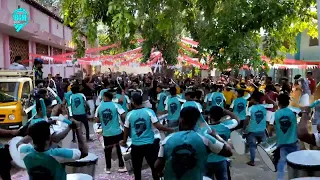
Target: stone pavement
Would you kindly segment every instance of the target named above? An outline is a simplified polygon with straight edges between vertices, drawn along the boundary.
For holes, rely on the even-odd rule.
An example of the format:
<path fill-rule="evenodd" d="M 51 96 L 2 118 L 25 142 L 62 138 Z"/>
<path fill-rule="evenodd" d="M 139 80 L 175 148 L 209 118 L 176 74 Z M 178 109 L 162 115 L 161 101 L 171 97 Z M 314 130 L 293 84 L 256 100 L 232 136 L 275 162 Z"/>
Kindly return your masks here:
<path fill-rule="evenodd" d="M 272 180 L 276 179 L 276 173 L 272 172 L 267 168 L 263 162 L 259 160 L 259 156 L 257 153 L 256 164 L 255 168 L 245 164 L 248 160 L 248 155 L 240 156 L 235 153 L 232 159 L 232 165 L 231 170 L 232 176 L 232 180 Z M 132 175 L 128 175 L 128 173 L 121 173 L 121 174 L 117 172 L 118 164 L 115 160 L 112 163 L 112 174 L 108 174 L 104 173 L 105 164 L 104 153 L 101 145 L 99 141 L 95 139 L 95 141 L 88 144 L 89 148 L 89 152 L 96 154 L 98 157 L 98 164 L 96 168 L 95 180 L 132 180 L 134 179 Z M 14 169 L 12 172 L 12 180 L 28 180 L 26 171 Z M 148 168 L 148 170 L 142 170 L 143 179 L 148 180 L 152 180 L 151 172 Z"/>

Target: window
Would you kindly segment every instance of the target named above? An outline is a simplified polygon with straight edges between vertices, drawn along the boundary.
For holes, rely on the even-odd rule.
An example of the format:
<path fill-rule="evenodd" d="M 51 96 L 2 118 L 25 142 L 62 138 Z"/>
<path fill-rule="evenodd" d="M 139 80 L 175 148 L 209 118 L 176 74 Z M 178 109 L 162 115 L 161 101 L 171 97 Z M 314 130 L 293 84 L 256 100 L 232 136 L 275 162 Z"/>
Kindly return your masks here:
<path fill-rule="evenodd" d="M 31 93 L 30 90 L 30 83 L 28 82 L 24 82 L 22 89 L 22 95 L 27 94 L 29 95 Z"/>
<path fill-rule="evenodd" d="M 310 37 L 309 44 L 309 46 L 318 46 L 319 45 L 318 38 L 314 38 Z"/>

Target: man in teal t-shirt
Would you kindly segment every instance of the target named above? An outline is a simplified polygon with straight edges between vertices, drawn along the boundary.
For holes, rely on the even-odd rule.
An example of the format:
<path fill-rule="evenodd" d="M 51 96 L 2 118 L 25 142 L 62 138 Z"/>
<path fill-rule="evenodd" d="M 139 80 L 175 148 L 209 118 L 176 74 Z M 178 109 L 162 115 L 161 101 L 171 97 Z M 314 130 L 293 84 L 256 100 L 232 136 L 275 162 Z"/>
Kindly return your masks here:
<path fill-rule="evenodd" d="M 176 89 L 175 87 L 171 87 L 169 91 L 170 91 L 170 97 L 169 97 L 165 107 L 165 109 L 168 114 L 167 118 L 168 122 L 168 127 L 170 127 L 174 128 L 178 127 L 179 123 L 179 119 L 181 108 L 181 104 L 185 101 L 176 96 Z"/>
<path fill-rule="evenodd" d="M 223 108 L 224 108 L 224 103 L 226 100 L 223 94 L 222 93 L 217 91 L 218 92 L 214 92 L 212 93 L 210 98 L 209 99 L 210 103 L 211 101 L 212 106 L 219 106 Z"/>
<path fill-rule="evenodd" d="M 231 149 L 228 144 L 224 141 L 217 140 L 214 136 L 208 134 L 204 136 L 194 130 L 198 120 L 200 117 L 200 113 L 197 108 L 193 107 L 186 107 L 181 110 L 180 119 L 180 131 L 169 135 L 163 142 L 159 152 L 158 159 L 156 163 L 156 167 L 159 173 L 164 170 L 164 179 L 177 180 L 202 180 L 205 173 L 205 167 L 207 159 L 208 154 L 211 152 L 224 156 L 228 157 L 232 155 Z"/>
<path fill-rule="evenodd" d="M 158 93 L 157 98 L 157 113 L 161 113 L 160 114 L 164 112 L 165 110 L 165 102 L 167 97 L 167 93 L 163 91 L 161 87 L 160 86 L 158 87 L 157 88 Z"/>
<path fill-rule="evenodd" d="M 287 106 L 290 104 L 290 96 L 287 94 L 281 94 L 278 96 L 278 100 L 280 109 L 275 112 L 274 117 L 275 127 L 277 138 L 277 145 L 280 150 L 280 159 L 278 162 L 277 166 L 277 170 L 278 180 L 284 180 L 285 174 L 286 156 L 291 153 L 299 150 L 300 147 L 298 142 L 297 131 L 297 119 L 296 114 L 300 113 L 298 112 L 300 111 L 294 111 Z"/>
<path fill-rule="evenodd" d="M 216 131 L 216 132 L 223 140 L 227 141 L 230 137 L 231 131 L 237 127 L 239 123 L 239 118 L 233 113 L 218 106 L 213 106 L 210 110 L 210 117 L 209 124 L 210 128 Z M 210 153 L 207 159 L 206 172 L 206 176 L 211 178 L 213 179 L 224 180 L 228 180 L 229 174 L 228 175 L 229 169 L 229 163 L 227 158 L 223 156 L 218 155 L 214 153 Z M 229 115 L 231 118 L 231 120 L 227 120 L 220 123 L 220 119 L 225 115 Z M 207 129 L 206 128 L 202 128 L 202 132 L 206 137 L 205 131 L 207 131 Z"/>
<path fill-rule="evenodd" d="M 126 172 L 126 169 L 125 169 L 119 144 L 118 144 L 123 138 L 122 130 L 120 129 L 119 116 L 124 120 L 125 116 L 125 112 L 124 110 L 119 104 L 112 102 L 113 96 L 110 92 L 105 92 L 103 96 L 104 101 L 102 101 L 96 110 L 95 116 L 97 117 L 99 122 L 101 122 L 104 142 L 105 150 L 104 148 L 105 153 L 106 167 L 106 173 L 109 174 L 111 173 L 111 157 L 113 146 L 114 144 L 116 147 L 119 163 L 119 168 L 118 172 Z"/>
<path fill-rule="evenodd" d="M 253 105 L 252 106 L 248 108 L 247 114 L 247 118 L 249 122 L 248 126 L 246 127 L 247 129 L 247 141 L 249 145 L 250 155 L 250 160 L 247 164 L 251 166 L 255 165 L 254 161 L 255 159 L 256 148 L 256 144 L 262 142 L 266 140 L 266 117 L 267 109 L 265 108 L 272 108 L 273 106 L 274 105 L 260 104 L 260 100 L 262 96 L 262 94 L 261 93 L 257 93 L 252 95 L 250 100 Z"/>
<path fill-rule="evenodd" d="M 126 116 L 124 127 L 124 138 L 120 145 L 126 146 L 127 140 L 130 132 L 132 144 L 131 143 L 131 147 L 132 167 L 133 165 L 135 179 L 141 179 L 141 169 L 142 163 L 144 156 L 148 163 L 153 175 L 153 179 L 158 180 L 159 178 L 158 174 L 154 171 L 154 164 L 156 160 L 159 145 L 154 144 L 155 141 L 153 127 L 158 128 L 156 129 L 169 132 L 173 132 L 173 129 L 167 128 L 161 125 L 158 120 L 155 114 L 152 110 L 148 108 L 144 108 L 142 104 L 143 100 L 141 95 L 137 94 L 133 94 L 132 99 L 133 105 L 135 109 L 129 112 Z"/>
<path fill-rule="evenodd" d="M 246 115 L 248 103 L 247 99 L 243 97 L 244 95 L 244 90 L 242 89 L 238 89 L 237 91 L 237 95 L 238 97 L 234 100 L 233 101 L 230 107 L 232 110 L 233 108 L 233 113 L 234 113 L 239 117 L 240 121 L 238 128 L 243 128 L 244 124 L 244 122 L 246 119 Z"/>
<path fill-rule="evenodd" d="M 129 105 L 131 102 L 128 96 L 124 94 L 123 89 L 122 91 L 119 87 L 117 90 L 116 98 L 118 101 L 118 102 L 122 107 L 125 111 L 126 112 L 128 112 L 129 106 Z"/>
<path fill-rule="evenodd" d="M 72 127 L 77 131 L 79 149 L 52 148 L 50 148 L 51 142 L 50 124 L 45 121 L 41 121 L 36 123 L 29 128 L 29 135 L 25 137 L 17 144 L 18 152 L 20 152 L 21 157 L 25 163 L 30 180 L 34 179 L 61 180 L 66 180 L 66 174 L 65 167 L 60 163 L 77 160 L 88 155 L 88 148 L 83 139 L 81 130 L 77 124 L 73 122 L 68 128 L 69 132 Z M 27 144 L 32 141 L 34 145 Z"/>
<path fill-rule="evenodd" d="M 83 123 L 85 127 L 87 141 L 92 141 L 89 136 L 89 125 L 86 110 L 86 96 L 85 98 L 84 94 L 80 93 L 80 89 L 79 86 L 75 85 L 71 87 L 72 94 L 70 97 L 70 104 L 69 111 L 70 109 L 69 115 L 76 120 Z M 75 133 L 73 133 L 73 142 L 75 142 Z"/>

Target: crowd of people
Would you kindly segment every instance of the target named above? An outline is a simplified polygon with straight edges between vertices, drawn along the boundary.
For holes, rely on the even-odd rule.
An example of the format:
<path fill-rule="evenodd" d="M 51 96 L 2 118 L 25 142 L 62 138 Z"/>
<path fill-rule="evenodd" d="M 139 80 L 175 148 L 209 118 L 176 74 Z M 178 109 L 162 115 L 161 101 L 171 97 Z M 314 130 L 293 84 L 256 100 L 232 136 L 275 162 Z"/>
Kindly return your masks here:
<path fill-rule="evenodd" d="M 197 78 L 178 78 L 174 80 L 163 76 L 157 76 L 151 73 L 140 75 L 129 75 L 125 73 L 111 72 L 93 75 L 89 74 L 84 77 L 73 77 L 69 79 L 62 79 L 58 74 L 54 77 L 50 75 L 44 79 L 39 76 L 36 81 L 36 88 L 33 93 L 33 97 L 36 113 L 26 125 L 21 130 L 0 130 L 0 135 L 13 136 L 19 135 L 24 137 L 17 146 L 31 178 L 35 180 L 40 179 L 66 179 L 66 174 L 61 162 L 76 160 L 85 157 L 88 153 L 88 148 L 82 136 L 81 124 L 84 124 L 87 143 L 93 141 L 89 135 L 89 121 L 101 123 L 106 164 L 105 172 L 111 174 L 111 156 L 113 147 L 116 148 L 119 161 L 119 173 L 127 172 L 121 153 L 120 146 L 127 146 L 128 139 L 131 138 L 131 155 L 134 175 L 137 180 L 141 179 L 142 162 L 144 157 L 152 171 L 153 179 L 158 180 L 161 176 L 165 179 L 201 179 L 205 176 L 219 180 L 230 180 L 230 161 L 228 157 L 232 156 L 232 144 L 229 142 L 231 131 L 243 131 L 249 147 L 250 160 L 246 163 L 250 166 L 255 166 L 257 143 L 265 142 L 268 137 L 276 135 L 278 149 L 280 154 L 277 165 L 277 180 L 283 180 L 285 176 L 286 156 L 290 153 L 300 150 L 299 139 L 314 146 L 320 146 L 320 137 L 318 132 L 311 133 L 308 128 L 311 113 L 313 110 L 312 125 L 318 125 L 320 116 L 317 110 L 320 106 L 320 101 L 313 98 L 316 88 L 312 73 L 308 72 L 305 78 L 298 74 L 295 78 L 295 82 L 291 83 L 287 78 L 283 78 L 280 83 L 274 83 L 271 77 L 249 77 L 223 75 L 219 77 Z M 69 125 L 66 130 L 57 134 L 50 129 L 50 125 L 55 122 L 49 118 L 63 113 L 67 118 L 63 121 Z M 70 149 L 60 148 L 52 145 L 65 137 L 71 129 L 73 133 L 73 143 L 79 142 L 79 149 Z M 52 104 L 52 99 L 46 87 L 52 88 L 63 102 Z M 159 142 L 155 137 L 154 128 L 164 133 L 166 137 Z M 1 177 L 5 180 L 10 179 L 10 173 L 0 170 Z M 166 120 L 162 122 L 156 117 L 167 114 Z M 300 123 L 296 120 L 301 117 Z M 27 144 L 32 141 L 33 145 Z"/>

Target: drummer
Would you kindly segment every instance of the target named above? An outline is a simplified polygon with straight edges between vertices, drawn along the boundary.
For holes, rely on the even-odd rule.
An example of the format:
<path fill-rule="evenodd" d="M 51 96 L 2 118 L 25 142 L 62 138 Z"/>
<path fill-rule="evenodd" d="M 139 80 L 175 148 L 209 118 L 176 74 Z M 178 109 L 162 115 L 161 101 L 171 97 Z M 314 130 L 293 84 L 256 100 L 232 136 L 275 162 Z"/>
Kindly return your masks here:
<path fill-rule="evenodd" d="M 295 112 L 290 108 L 288 108 L 288 107 L 290 103 L 290 97 L 287 93 L 283 93 L 278 96 L 278 100 L 279 106 L 280 109 L 275 112 L 274 117 L 275 126 L 276 133 L 277 139 L 277 144 L 280 151 L 280 159 L 277 165 L 277 168 L 278 180 L 283 180 L 285 176 L 285 174 L 286 156 L 291 153 L 299 150 L 299 145 L 297 135 L 297 119 L 296 114 L 300 112 Z"/>
<path fill-rule="evenodd" d="M 154 164 L 157 158 L 158 149 L 154 142 L 154 133 L 152 129 L 152 126 L 160 130 L 168 132 L 173 132 L 173 129 L 162 126 L 159 122 L 154 112 L 150 109 L 143 107 L 142 102 L 142 96 L 138 94 L 132 94 L 132 100 L 134 109 L 127 114 L 124 126 L 124 138 L 122 142 L 121 140 L 121 145 L 126 146 L 127 140 L 130 132 L 132 138 L 131 153 L 132 163 L 134 174 L 136 180 L 141 180 L 141 170 L 144 156 L 151 169 L 153 178 L 154 180 L 158 180 L 159 178 L 158 174 L 154 171 Z"/>
<path fill-rule="evenodd" d="M 179 117 L 181 109 L 181 104 L 185 103 L 184 102 L 184 100 L 183 100 L 178 97 L 177 96 L 176 91 L 176 87 L 171 87 L 169 91 L 170 91 L 170 97 L 169 97 L 165 106 L 165 113 L 168 113 L 168 118 L 167 116 L 168 123 L 168 127 L 173 128 L 177 128 L 179 125 Z"/>
<path fill-rule="evenodd" d="M 257 145 L 256 146 L 257 142 L 262 142 L 266 140 L 266 115 L 267 111 L 265 108 L 269 106 L 264 104 L 259 104 L 263 94 L 259 92 L 260 93 L 254 93 L 250 98 L 250 102 L 252 106 L 248 108 L 247 115 L 248 126 L 246 127 L 248 133 L 246 138 L 249 145 L 250 155 L 250 161 L 246 163 L 251 166 L 255 166 L 255 156 Z"/>
<path fill-rule="evenodd" d="M 198 109 L 194 107 L 186 107 L 181 110 L 180 117 L 180 131 L 169 135 L 163 142 L 158 155 L 158 159 L 155 166 L 159 174 L 164 171 L 164 179 L 169 179 L 173 180 L 182 179 L 192 179 L 197 180 L 202 179 L 205 171 L 205 167 L 208 154 L 208 148 L 211 152 L 227 157 L 233 156 L 231 149 L 227 143 L 219 138 L 215 134 L 209 135 L 205 137 L 194 131 L 199 118 L 200 118 L 200 113 Z"/>
<path fill-rule="evenodd" d="M 236 128 L 241 129 L 244 127 L 244 123 L 246 119 L 246 114 L 248 103 L 248 101 L 244 96 L 245 91 L 242 89 L 238 89 L 237 92 L 237 98 L 234 100 L 233 101 L 230 107 L 232 110 L 233 108 L 233 113 L 237 115 L 238 116 L 240 121 L 238 127 Z"/>
<path fill-rule="evenodd" d="M 2 144 L 0 141 L 0 177 L 4 180 L 11 180 L 10 169 L 11 171 L 11 161 L 12 159 L 9 152 L 9 146 L 6 144 Z M 18 135 L 19 134 L 19 130 L 10 130 L 0 129 L 0 137 L 3 138 L 10 138 Z"/>
<path fill-rule="evenodd" d="M 165 92 L 163 87 L 159 85 L 157 88 L 157 114 L 164 114 L 165 108 L 165 102 L 167 97 L 167 93 Z"/>
<path fill-rule="evenodd" d="M 119 167 L 118 172 L 125 172 L 127 171 L 124 165 L 120 148 L 119 143 L 119 141 L 123 139 L 123 134 L 121 128 L 120 130 L 120 125 L 118 117 L 120 116 L 122 120 L 124 120 L 126 115 L 125 111 L 119 104 L 112 102 L 113 96 L 113 94 L 109 92 L 105 92 L 103 96 L 104 101 L 100 103 L 100 104 L 96 110 L 95 117 L 96 117 L 98 122 L 101 122 L 105 149 L 104 150 L 105 154 L 106 166 L 105 172 L 108 174 L 111 174 L 111 156 L 113 147 L 115 144 L 116 148 L 119 162 Z"/>
<path fill-rule="evenodd" d="M 213 106 L 210 110 L 210 117 L 209 122 L 210 128 L 214 129 L 216 132 L 223 140 L 227 141 L 229 140 L 231 131 L 237 127 L 240 121 L 238 117 L 233 113 L 229 111 L 218 106 Z M 214 180 L 214 176 L 217 180 L 228 180 L 228 172 L 229 167 L 227 158 L 216 154 L 211 152 L 207 159 L 206 172 L 206 176 L 208 177 L 212 177 Z M 229 120 L 222 122 L 220 121 L 223 116 L 224 116 L 227 115 L 231 117 L 231 120 Z M 206 130 L 206 128 L 202 128 L 202 130 Z"/>
<path fill-rule="evenodd" d="M 45 121 L 40 121 L 31 126 L 29 130 L 29 135 L 23 138 L 17 145 L 18 150 L 26 166 L 30 179 L 57 179 L 66 180 L 66 172 L 64 166 L 60 163 L 77 160 L 84 157 L 88 156 L 88 148 L 83 139 L 81 129 L 76 121 L 72 121 L 69 127 L 69 131 L 72 128 L 76 130 L 78 142 L 79 149 L 52 148 L 50 148 L 51 142 L 50 124 Z M 32 141 L 34 145 L 27 144 Z"/>

